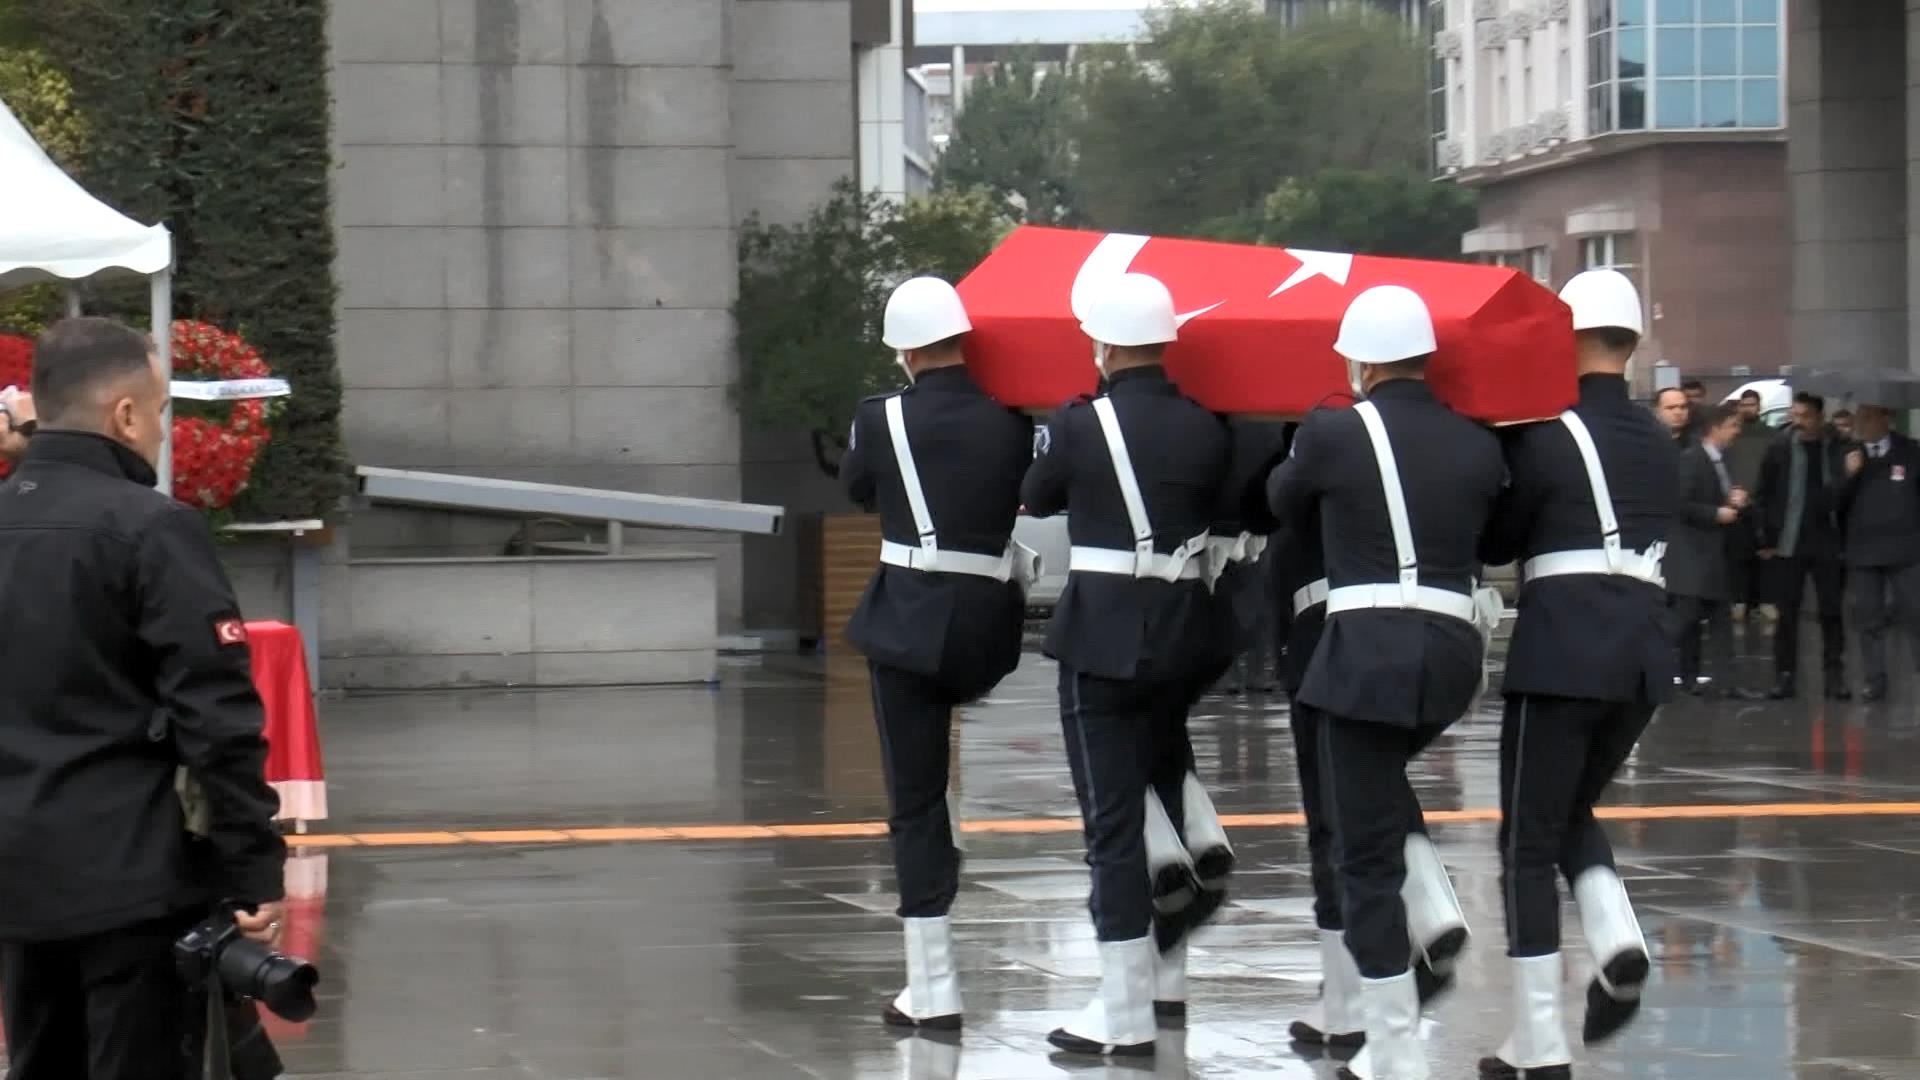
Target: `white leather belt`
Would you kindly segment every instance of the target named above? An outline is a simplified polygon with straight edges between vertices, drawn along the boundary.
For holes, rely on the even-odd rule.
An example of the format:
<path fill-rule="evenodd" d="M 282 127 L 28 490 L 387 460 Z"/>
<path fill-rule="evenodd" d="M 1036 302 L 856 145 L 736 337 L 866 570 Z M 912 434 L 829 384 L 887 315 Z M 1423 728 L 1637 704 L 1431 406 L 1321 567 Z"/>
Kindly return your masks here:
<path fill-rule="evenodd" d="M 1600 549 L 1564 551 L 1547 553 L 1528 559 L 1523 565 L 1523 575 L 1526 582 L 1548 577 L 1577 575 L 1626 576 L 1663 588 L 1665 584 L 1662 569 L 1664 545 L 1660 544 L 1643 553 L 1624 548 L 1613 558 L 1608 551 Z"/>
<path fill-rule="evenodd" d="M 1379 584 L 1348 586 L 1330 589 L 1327 595 L 1327 614 L 1331 615 L 1345 611 L 1377 609 L 1417 610 L 1452 617 L 1471 623 L 1475 622 L 1476 606 L 1472 595 L 1429 586 L 1414 586 L 1409 588 L 1400 584 Z"/>
<path fill-rule="evenodd" d="M 1327 602 L 1329 594 L 1329 581 L 1323 578 L 1314 581 L 1296 590 L 1292 597 L 1292 611 L 1296 617 L 1313 607 Z"/>
<path fill-rule="evenodd" d="M 925 572 L 962 574 L 987 578 L 1003 582 L 1014 580 L 1029 582 L 1037 578 L 1037 554 L 1017 543 L 1011 543 L 1003 555 L 996 556 L 942 549 L 932 550 L 891 541 L 882 541 L 880 559 L 883 564 Z M 1025 569 L 1031 563 L 1034 570 Z"/>
<path fill-rule="evenodd" d="M 1250 563 L 1258 560 L 1266 547 L 1269 538 L 1247 532 L 1243 532 L 1231 537 L 1210 536 L 1207 542 L 1207 552 L 1212 565 L 1220 568 L 1239 563 Z"/>
<path fill-rule="evenodd" d="M 1196 556 L 1204 552 L 1205 540 L 1203 535 L 1184 546 L 1182 550 L 1173 554 L 1152 553 L 1144 556 L 1136 551 L 1078 546 L 1071 547 L 1069 569 L 1075 572 L 1097 573 L 1163 581 L 1204 580 L 1207 576 L 1206 558 Z"/>

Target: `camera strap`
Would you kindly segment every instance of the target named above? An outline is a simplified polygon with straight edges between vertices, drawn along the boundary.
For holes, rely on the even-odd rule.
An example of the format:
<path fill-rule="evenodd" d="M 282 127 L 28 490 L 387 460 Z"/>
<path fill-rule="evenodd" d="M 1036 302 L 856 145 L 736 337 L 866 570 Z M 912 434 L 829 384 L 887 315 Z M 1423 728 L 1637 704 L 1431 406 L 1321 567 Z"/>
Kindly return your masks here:
<path fill-rule="evenodd" d="M 224 990 L 218 978 L 212 978 L 204 988 L 207 1005 L 207 1021 L 205 1039 L 203 1080 L 232 1080 L 231 1063 L 231 1046 L 224 1000 Z"/>

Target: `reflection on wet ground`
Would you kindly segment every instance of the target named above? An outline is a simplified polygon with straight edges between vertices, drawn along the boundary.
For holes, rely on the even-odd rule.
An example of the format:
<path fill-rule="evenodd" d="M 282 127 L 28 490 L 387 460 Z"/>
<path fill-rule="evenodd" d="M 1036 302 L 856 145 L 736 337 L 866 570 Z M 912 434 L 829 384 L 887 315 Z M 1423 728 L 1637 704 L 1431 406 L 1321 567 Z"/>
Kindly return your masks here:
<path fill-rule="evenodd" d="M 966 881 L 955 912 L 970 1026 L 958 1045 L 893 1037 L 874 1018 L 902 976 L 886 845 L 875 837 L 317 848 L 295 860 L 291 949 L 308 951 L 325 969 L 323 1012 L 306 1026 L 274 1025 L 296 1075 L 456 1080 L 613 1077 L 676 1080 L 741 1078 L 1332 1077 L 1335 1064 L 1303 1058 L 1286 1044 L 1285 1021 L 1313 998 L 1316 977 L 1302 831 L 1287 826 L 1236 829 L 1242 864 L 1233 905 L 1194 944 L 1190 1029 L 1163 1034 L 1152 1066 L 1063 1067 L 1047 1060 L 1043 1036 L 1090 993 L 1096 964 L 1077 832 L 970 833 Z M 1682 702 L 1663 711 L 1609 798 L 1620 806 L 1700 808 L 1696 817 L 1659 810 L 1610 826 L 1657 959 L 1644 1017 L 1617 1044 L 1584 1056 L 1579 1075 L 1657 1080 L 1853 1080 L 1920 1076 L 1920 813 L 1848 814 L 1848 807 L 1920 800 L 1920 712 L 1912 686 L 1901 685 L 1891 706 Z M 739 666 L 715 689 L 396 696 L 327 703 L 323 720 L 335 834 L 620 825 L 871 822 L 886 816 L 863 669 L 855 658 Z M 988 701 L 968 710 L 958 732 L 962 813 L 971 822 L 1073 815 L 1046 660 L 1035 656 Z M 1464 1080 L 1504 1033 L 1506 984 L 1493 823 L 1477 821 L 1435 828 L 1477 935 L 1456 992 L 1432 1018 L 1434 1077 Z M 1209 698 L 1192 725 L 1202 770 L 1224 814 L 1298 809 L 1283 698 Z M 1497 723 L 1489 712 L 1462 723 L 1417 765 L 1416 781 L 1430 809 L 1495 807 Z M 1759 804 L 1792 804 L 1792 813 L 1735 814 Z M 1570 960 L 1569 1003 L 1588 973 Z"/>

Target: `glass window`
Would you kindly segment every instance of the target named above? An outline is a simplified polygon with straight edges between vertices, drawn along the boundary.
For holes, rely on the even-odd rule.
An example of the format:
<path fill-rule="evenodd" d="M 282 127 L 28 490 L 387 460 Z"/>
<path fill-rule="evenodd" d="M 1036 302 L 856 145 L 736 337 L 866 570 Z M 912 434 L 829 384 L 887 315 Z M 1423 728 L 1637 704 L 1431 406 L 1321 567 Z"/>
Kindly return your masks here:
<path fill-rule="evenodd" d="M 1621 130 L 1644 130 L 1646 126 L 1646 85 L 1644 80 L 1623 80 L 1619 85 L 1619 126 Z"/>
<path fill-rule="evenodd" d="M 1617 0 L 1616 9 L 1618 14 L 1617 23 L 1620 27 L 1639 26 L 1647 25 L 1646 10 L 1646 0 Z"/>
<path fill-rule="evenodd" d="M 1708 76 L 1730 76 L 1739 74 L 1737 51 L 1739 31 L 1731 27 L 1719 28 L 1702 28 L 1699 35 L 1700 74 Z"/>
<path fill-rule="evenodd" d="M 1549 248 L 1543 247 L 1535 247 L 1527 250 L 1527 262 L 1526 271 L 1535 281 L 1543 285 L 1551 285 L 1551 264 Z"/>
<path fill-rule="evenodd" d="M 1699 20 L 1703 23 L 1732 23 L 1737 21 L 1738 0 L 1700 0 Z"/>
<path fill-rule="evenodd" d="M 1748 75 L 1777 75 L 1779 66 L 1778 30 L 1775 26 L 1749 27 L 1741 29 L 1741 73 Z"/>
<path fill-rule="evenodd" d="M 1590 88 L 1588 102 L 1588 128 L 1590 133 L 1598 134 L 1614 130 L 1612 104 L 1612 86 L 1604 84 Z"/>
<path fill-rule="evenodd" d="M 1607 0 L 1592 0 L 1588 7 L 1589 19 L 1588 32 L 1596 32 L 1607 29 L 1612 25 L 1612 4 Z M 1619 0 L 1622 6 L 1643 2 L 1643 0 Z"/>
<path fill-rule="evenodd" d="M 1777 23 L 1780 0 L 1743 0 L 1742 14 L 1744 21 L 1751 23 Z"/>
<path fill-rule="evenodd" d="M 1617 33 L 1618 78 L 1640 78 L 1646 76 L 1646 30 L 1622 30 Z"/>
<path fill-rule="evenodd" d="M 1662 78 L 1692 75 L 1697 73 L 1696 54 L 1696 32 L 1693 28 L 1679 29 L 1662 28 L 1656 32 L 1654 61 L 1655 73 Z"/>
<path fill-rule="evenodd" d="M 1736 127 L 1739 120 L 1736 79 L 1711 79 L 1700 82 L 1700 127 Z"/>
<path fill-rule="evenodd" d="M 1777 127 L 1781 125 L 1778 79 L 1771 78 L 1751 78 L 1741 80 L 1741 123 L 1747 127 Z"/>
<path fill-rule="evenodd" d="M 1589 51 L 1588 66 L 1589 78 L 1596 83 L 1605 81 L 1612 68 L 1611 54 L 1612 50 L 1612 34 L 1603 33 L 1590 36 L 1588 46 Z"/>
<path fill-rule="evenodd" d="M 1695 0 L 1655 0 L 1655 17 L 1660 24 L 1683 24 L 1697 21 Z"/>
<path fill-rule="evenodd" d="M 1656 81 L 1654 126 L 1667 129 L 1696 127 L 1698 123 L 1697 99 L 1698 81 L 1693 79 L 1660 79 Z"/>

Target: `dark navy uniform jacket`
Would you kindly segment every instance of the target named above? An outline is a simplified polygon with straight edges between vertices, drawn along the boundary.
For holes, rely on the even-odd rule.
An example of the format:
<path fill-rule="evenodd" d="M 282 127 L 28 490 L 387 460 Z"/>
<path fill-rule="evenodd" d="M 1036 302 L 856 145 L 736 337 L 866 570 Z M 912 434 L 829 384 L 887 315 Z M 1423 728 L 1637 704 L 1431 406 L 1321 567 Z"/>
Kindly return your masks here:
<path fill-rule="evenodd" d="M 1465 620 L 1419 611 L 1376 609 L 1331 614 L 1303 678 L 1297 700 L 1338 717 L 1404 727 L 1446 725 L 1460 718 L 1479 688 L 1483 650 L 1479 632 Z M 1379 384 L 1368 396 L 1382 416 L 1404 488 L 1422 585 L 1468 594 L 1482 571 L 1477 549 L 1503 483 L 1504 467 L 1499 440 L 1490 430 L 1438 403 L 1424 381 L 1399 379 Z M 1270 474 L 1268 491 L 1272 512 L 1283 525 L 1318 516 L 1330 587 L 1397 583 L 1398 571 L 1391 526 L 1372 445 L 1360 416 L 1352 408 L 1309 413 L 1296 435 L 1291 456 Z"/>
<path fill-rule="evenodd" d="M 1523 584 L 1506 665 L 1504 692 L 1629 703 L 1663 701 L 1671 696 L 1675 657 L 1663 627 L 1667 598 L 1662 587 L 1628 576 L 1582 574 L 1546 577 Z M 1600 549 L 1603 536 L 1584 463 L 1571 432 L 1556 419 L 1515 429 L 1504 438 L 1510 481 L 1481 550 L 1488 564 L 1520 563 L 1545 553 Z M 1670 538 L 1679 496 L 1678 451 L 1653 416 L 1630 399 L 1624 377 L 1590 374 L 1580 379 L 1580 398 L 1573 410 L 1592 437 L 1607 483 L 1624 548 L 1638 553 Z"/>
<path fill-rule="evenodd" d="M 980 389 L 963 366 L 926 371 L 913 386 L 899 392 L 909 441 L 941 550 L 999 556 L 1005 551 L 1019 508 L 1019 487 L 1033 452 L 1032 423 L 1025 415 L 996 403 Z M 978 576 L 880 565 L 845 629 L 848 640 L 876 663 L 942 679 L 963 698 L 984 694 L 1019 663 L 1025 600 L 1016 584 Z M 884 539 L 918 547 L 918 532 L 899 472 L 884 411 L 885 395 L 864 400 L 856 411 L 849 448 L 840 465 L 840 482 L 853 502 L 879 512 Z"/>
<path fill-rule="evenodd" d="M 1045 642 L 1046 655 L 1083 674 L 1116 680 L 1183 681 L 1198 678 L 1226 647 L 1219 640 L 1225 629 L 1209 589 L 1198 579 L 1173 582 L 1102 573 L 1072 572 L 1056 605 Z M 1155 551 L 1169 554 L 1222 518 L 1232 450 L 1228 428 L 1222 419 L 1180 393 L 1161 367 L 1151 366 L 1117 372 L 1107 384 L 1155 535 Z M 1131 551 L 1134 538 L 1102 428 L 1088 400 L 1069 402 L 1049 420 L 1047 437 L 1021 488 L 1027 512 L 1039 518 L 1065 512 L 1073 545 Z"/>

